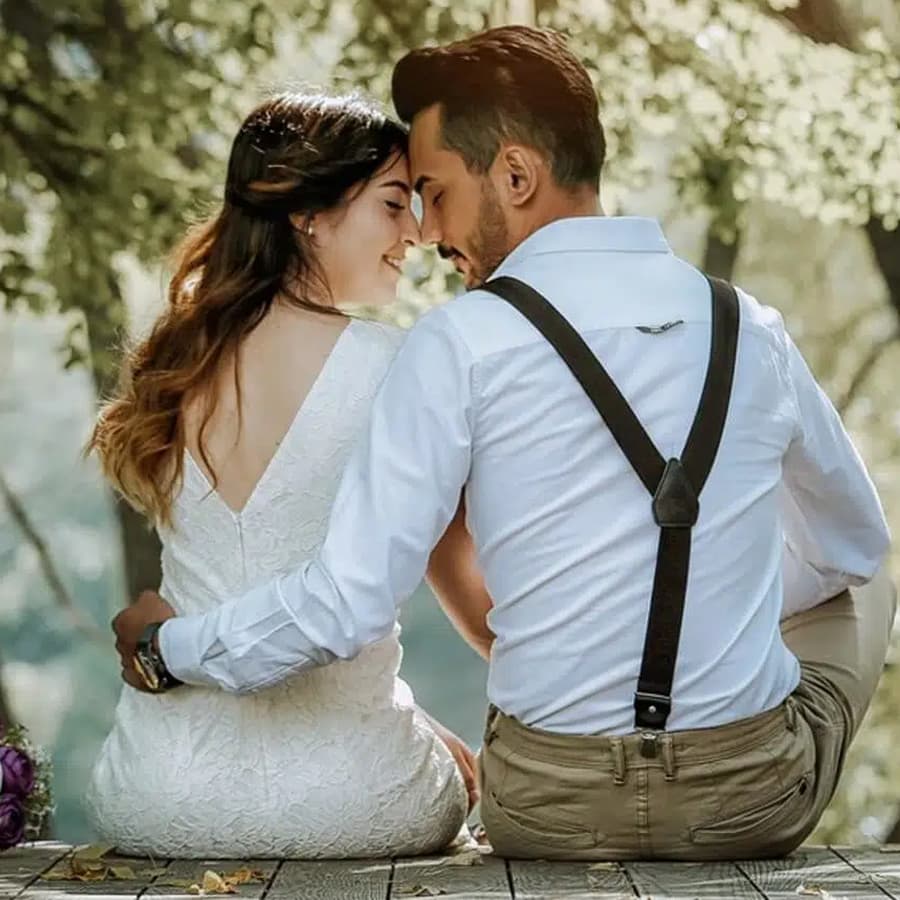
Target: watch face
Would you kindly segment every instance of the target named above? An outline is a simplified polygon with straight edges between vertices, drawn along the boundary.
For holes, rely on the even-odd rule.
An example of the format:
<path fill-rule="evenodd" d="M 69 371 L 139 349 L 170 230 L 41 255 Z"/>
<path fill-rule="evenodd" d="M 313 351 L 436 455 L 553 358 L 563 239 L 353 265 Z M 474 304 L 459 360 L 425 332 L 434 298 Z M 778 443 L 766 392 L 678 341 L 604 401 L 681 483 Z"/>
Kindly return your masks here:
<path fill-rule="evenodd" d="M 160 685 L 159 680 L 152 664 L 148 659 L 144 658 L 140 650 L 135 653 L 133 660 L 134 667 L 144 682 L 148 689 L 155 692 L 159 690 Z"/>

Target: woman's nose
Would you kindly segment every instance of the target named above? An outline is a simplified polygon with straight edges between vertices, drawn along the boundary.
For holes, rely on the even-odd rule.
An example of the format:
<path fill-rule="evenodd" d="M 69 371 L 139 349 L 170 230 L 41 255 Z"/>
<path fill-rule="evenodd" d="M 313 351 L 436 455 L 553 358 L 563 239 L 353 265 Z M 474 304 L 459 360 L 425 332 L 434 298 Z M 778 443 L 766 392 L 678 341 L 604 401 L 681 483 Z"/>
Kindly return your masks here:
<path fill-rule="evenodd" d="M 404 217 L 403 230 L 401 237 L 403 242 L 407 247 L 411 247 L 421 243 L 422 237 L 419 224 L 411 211 Z"/>

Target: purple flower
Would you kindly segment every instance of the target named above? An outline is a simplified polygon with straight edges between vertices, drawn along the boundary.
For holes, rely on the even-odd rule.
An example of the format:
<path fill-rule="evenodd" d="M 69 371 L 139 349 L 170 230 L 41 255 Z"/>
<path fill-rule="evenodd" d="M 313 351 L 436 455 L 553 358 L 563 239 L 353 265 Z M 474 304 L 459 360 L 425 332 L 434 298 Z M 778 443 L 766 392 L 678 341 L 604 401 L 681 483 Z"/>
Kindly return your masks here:
<path fill-rule="evenodd" d="M 24 837 L 26 818 L 23 806 L 16 797 L 5 795 L 0 797 L 0 850 L 4 850 L 21 843 Z"/>
<path fill-rule="evenodd" d="M 5 746 L 0 748 L 0 770 L 2 770 L 2 784 L 0 784 L 0 792 L 4 795 L 12 795 L 22 800 L 26 799 L 34 784 L 34 769 L 30 760 L 24 753 L 13 747 Z"/>

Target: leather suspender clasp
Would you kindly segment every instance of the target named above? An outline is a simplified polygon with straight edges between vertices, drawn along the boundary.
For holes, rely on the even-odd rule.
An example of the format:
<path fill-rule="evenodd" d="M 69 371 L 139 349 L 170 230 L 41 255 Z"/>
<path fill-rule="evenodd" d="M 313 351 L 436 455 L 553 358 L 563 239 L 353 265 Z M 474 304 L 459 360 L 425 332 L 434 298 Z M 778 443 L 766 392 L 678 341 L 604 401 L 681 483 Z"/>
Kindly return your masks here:
<path fill-rule="evenodd" d="M 688 478 L 681 461 L 675 457 L 667 462 L 662 478 L 653 495 L 652 508 L 654 519 L 661 528 L 691 528 L 696 522 L 699 515 L 699 501 L 696 493 Z"/>
<path fill-rule="evenodd" d="M 671 711 L 671 699 L 668 695 L 645 692 L 637 690 L 634 697 L 635 719 L 644 727 L 660 730 L 664 728 L 667 718 Z"/>

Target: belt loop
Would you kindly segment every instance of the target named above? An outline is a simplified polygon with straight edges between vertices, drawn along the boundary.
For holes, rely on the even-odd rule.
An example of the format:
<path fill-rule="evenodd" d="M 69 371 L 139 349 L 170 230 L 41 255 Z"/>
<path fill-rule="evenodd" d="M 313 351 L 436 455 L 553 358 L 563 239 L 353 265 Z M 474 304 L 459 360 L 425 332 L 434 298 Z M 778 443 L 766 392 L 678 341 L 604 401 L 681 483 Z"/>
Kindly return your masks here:
<path fill-rule="evenodd" d="M 484 740 L 486 747 L 491 744 L 496 734 L 496 722 L 499 715 L 499 709 L 491 703 L 488 708 L 488 712 L 486 720 L 485 735 Z"/>
<path fill-rule="evenodd" d="M 610 740 L 611 756 L 612 754 L 614 776 L 613 780 L 615 785 L 624 785 L 626 780 L 626 761 L 623 743 L 621 738 L 613 737 Z"/>
<path fill-rule="evenodd" d="M 784 711 L 786 722 L 786 726 L 790 732 L 795 733 L 797 728 L 797 710 L 793 698 L 789 697 L 785 700 L 784 707 Z"/>
<path fill-rule="evenodd" d="M 663 767 L 666 781 L 671 781 L 675 780 L 676 772 L 676 764 L 673 740 L 671 734 L 663 733 L 660 739 L 661 743 Z"/>

